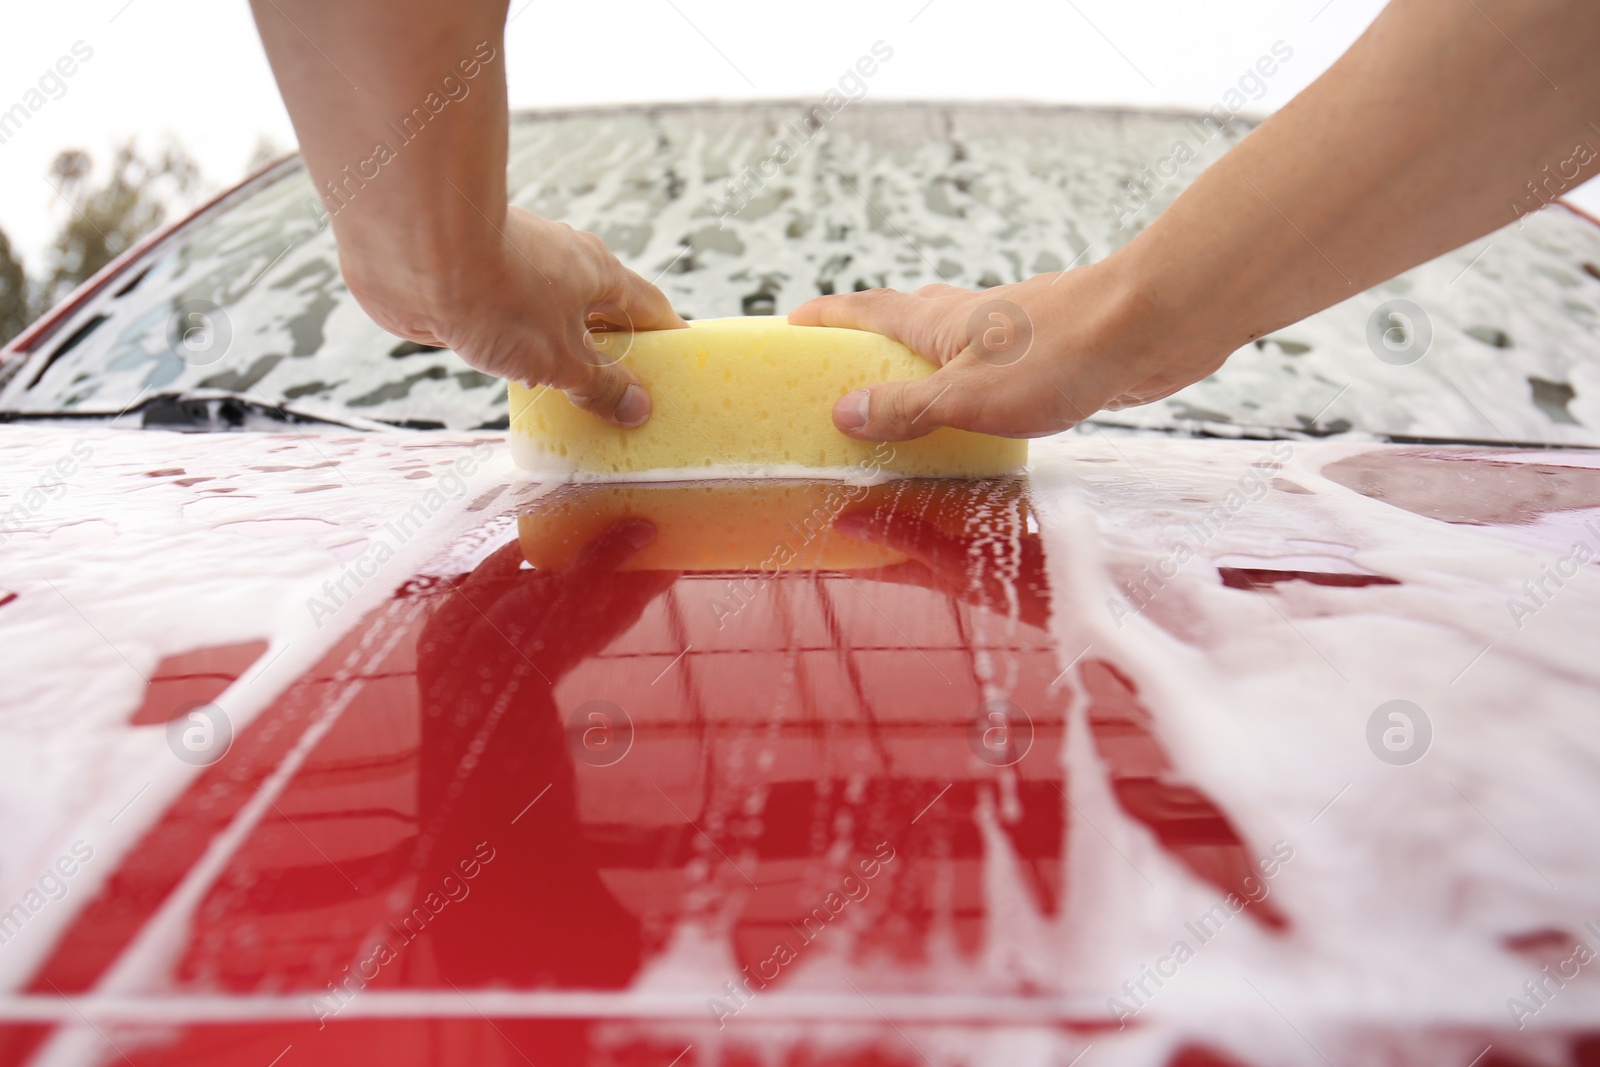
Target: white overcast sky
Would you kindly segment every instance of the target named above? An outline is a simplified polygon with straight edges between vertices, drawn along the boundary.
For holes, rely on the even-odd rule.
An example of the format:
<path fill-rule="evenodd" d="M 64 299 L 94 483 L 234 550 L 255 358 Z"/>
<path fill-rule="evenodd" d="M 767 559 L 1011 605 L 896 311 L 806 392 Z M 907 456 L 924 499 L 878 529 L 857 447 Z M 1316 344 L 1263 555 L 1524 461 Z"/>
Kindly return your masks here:
<path fill-rule="evenodd" d="M 1276 40 L 1295 51 L 1251 109 L 1264 113 L 1279 107 L 1318 75 L 1353 41 L 1382 7 L 1380 0 L 1078 0 L 1068 3 L 998 0 L 513 0 L 506 59 L 513 108 L 636 101 L 817 97 L 877 39 L 892 45 L 895 55 L 870 82 L 877 99 L 994 99 L 1206 108 L 1216 102 Z M 90 0 L 80 3 L 13 3 L 0 36 L 0 112 L 17 102 L 79 40 L 94 53 L 16 136 L 0 146 L 0 223 L 35 271 L 63 211 L 43 175 L 57 150 L 84 146 L 103 159 L 110 144 L 133 134 L 152 147 L 171 134 L 199 161 L 212 190 L 236 181 L 262 135 L 287 148 L 295 141 L 243 0 Z M 1576 198 L 1593 211 L 1600 207 L 1600 183 L 1593 183 Z"/>

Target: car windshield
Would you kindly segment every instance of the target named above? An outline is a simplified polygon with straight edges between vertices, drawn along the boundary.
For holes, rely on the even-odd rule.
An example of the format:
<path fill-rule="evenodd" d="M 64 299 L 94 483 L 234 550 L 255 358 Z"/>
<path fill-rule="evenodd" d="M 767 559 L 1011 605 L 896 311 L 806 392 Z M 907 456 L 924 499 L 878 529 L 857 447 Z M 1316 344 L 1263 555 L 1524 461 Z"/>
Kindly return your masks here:
<path fill-rule="evenodd" d="M 687 318 L 782 313 L 814 295 L 883 286 L 910 289 L 933 282 L 983 288 L 1104 258 L 1142 229 L 1206 166 L 1248 133 L 1248 125 L 1186 115 L 1007 105 L 854 105 L 833 113 L 803 105 L 661 106 L 519 116 L 512 124 L 509 172 L 513 203 L 599 234 L 625 263 L 660 286 Z M 161 397 L 233 396 L 332 421 L 457 429 L 505 426 L 505 390 L 449 352 L 404 342 L 375 326 L 341 281 L 328 219 L 300 162 L 289 161 L 251 183 L 162 242 L 79 309 L 12 371 L 0 401 L 5 417 L 114 414 Z M 1101 423 L 1228 434 L 1358 432 L 1401 439 L 1600 445 L 1600 226 L 1559 207 L 1537 213 L 1244 348 L 1214 375 L 1153 406 L 1099 415 Z"/>

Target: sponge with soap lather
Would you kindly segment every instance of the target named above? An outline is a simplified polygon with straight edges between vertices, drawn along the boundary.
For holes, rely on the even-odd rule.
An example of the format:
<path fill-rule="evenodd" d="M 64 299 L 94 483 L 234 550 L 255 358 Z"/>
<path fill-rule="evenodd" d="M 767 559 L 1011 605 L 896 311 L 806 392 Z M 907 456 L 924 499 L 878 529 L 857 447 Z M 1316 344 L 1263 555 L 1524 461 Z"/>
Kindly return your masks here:
<path fill-rule="evenodd" d="M 560 391 L 509 384 L 511 449 L 518 465 L 531 470 L 606 477 L 635 475 L 705 477 L 708 468 L 746 474 L 792 476 L 822 469 L 884 471 L 921 476 L 992 476 L 1019 471 L 1026 463 L 1028 442 L 942 427 L 921 438 L 887 445 L 846 437 L 834 427 L 830 411 L 843 394 L 876 382 L 927 377 L 936 369 L 900 343 L 872 332 L 836 328 L 789 325 L 781 316 L 696 320 L 688 329 L 595 335 L 602 357 L 620 360 L 648 387 L 654 404 L 650 421 L 635 430 L 614 427 L 573 406 Z"/>

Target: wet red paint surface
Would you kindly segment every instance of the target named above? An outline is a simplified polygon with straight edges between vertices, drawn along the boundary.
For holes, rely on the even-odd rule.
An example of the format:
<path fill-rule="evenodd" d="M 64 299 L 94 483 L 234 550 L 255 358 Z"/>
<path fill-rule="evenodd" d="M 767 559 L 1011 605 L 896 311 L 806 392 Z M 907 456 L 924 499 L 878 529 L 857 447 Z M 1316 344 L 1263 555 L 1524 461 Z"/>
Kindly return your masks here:
<path fill-rule="evenodd" d="M 785 968 L 803 953 L 840 950 L 915 974 L 933 952 L 978 953 L 986 920 L 982 880 L 983 824 L 1005 835 L 1035 907 L 1049 915 L 1060 898 L 1064 836 L 1061 747 L 1070 697 L 1044 624 L 1050 595 L 1022 484 L 941 484 L 878 491 L 833 507 L 839 529 L 892 550 L 902 561 L 859 571 L 825 569 L 834 548 L 815 546 L 822 566 L 767 574 L 623 569 L 658 534 L 647 516 L 613 520 L 559 571 L 531 569 L 514 539 L 466 574 L 417 583 L 364 621 L 255 722 L 167 813 L 63 938 L 31 984 L 35 992 L 93 989 L 227 824 L 237 819 L 318 720 L 330 725 L 200 897 L 171 977 L 179 991 L 305 995 L 307 1019 L 332 1018 L 366 990 L 618 990 L 633 982 L 687 921 L 723 932 L 732 949 L 728 979 L 751 992 L 784 988 Z M 1252 852 L 1223 813 L 1171 766 L 1128 679 L 1099 658 L 1078 667 L 1095 698 L 1089 716 L 1121 804 L 1206 883 L 1242 894 Z M 491 1039 L 471 1020 L 400 1026 L 350 1020 L 307 1036 L 304 1024 L 183 1029 L 140 1047 L 138 1063 L 264 1063 L 263 1049 L 295 1043 L 297 1062 L 346 1062 L 352 1046 L 389 1046 L 386 1062 L 460 1062 L 443 1048 L 531 1042 L 543 1063 L 585 1061 L 592 1052 L 586 1024 L 503 1020 Z M 262 651 L 251 644 L 165 661 L 136 721 L 164 722 L 173 704 L 206 699 Z M 1005 672 L 1007 712 L 986 705 L 983 672 Z M 1282 928 L 1285 917 L 1269 903 L 1249 908 L 1261 924 Z M 13 1041 L 5 1062 L 21 1062 L 27 1040 Z"/>
<path fill-rule="evenodd" d="M 99 991 L 293 1004 L 266 1022 L 235 1016 L 77 1036 L 135 1064 L 481 1064 L 918 1063 L 923 1059 L 894 1024 L 857 1020 L 855 1037 L 830 1051 L 789 1032 L 777 1060 L 717 1040 L 746 1006 L 779 991 L 869 999 L 939 990 L 937 976 L 976 968 L 1005 903 L 989 880 L 1001 855 L 1032 913 L 1055 916 L 1067 890 L 1065 857 L 1075 834 L 1100 832 L 1073 804 L 1063 751 L 1074 722 L 1084 723 L 1102 788 L 1194 884 L 1270 939 L 1293 937 L 1295 920 L 1266 889 L 1276 870 L 1272 842 L 1247 840 L 1236 817 L 1189 779 L 1164 742 L 1138 683 L 1111 655 L 1059 648 L 1046 626 L 1052 606 L 1046 555 L 1022 480 L 981 483 L 902 483 L 844 497 L 825 491 L 826 522 L 776 525 L 746 497 L 726 515 L 735 535 L 699 570 L 637 565 L 696 539 L 678 515 L 709 523 L 723 512 L 674 511 L 672 486 L 635 495 L 621 511 L 609 491 L 576 489 L 545 503 L 466 571 L 426 570 L 356 626 L 265 710 L 165 813 L 58 941 L 27 987 L 40 995 Z M 208 699 L 262 653 L 253 642 L 165 660 L 135 721 L 158 724 L 187 701 Z M 713 993 L 679 1019 L 543 1007 L 536 995 L 635 990 L 678 980 Z M 23 1064 L 66 1031 L 36 1024 L 0 1029 L 0 1064 Z M 1024 965 L 972 992 L 1025 999 L 1051 996 Z M 1190 1067 L 1238 1062 L 1201 1044 L 1181 1044 L 1167 1062 Z M 800 540 L 791 565 L 760 566 L 772 528 Z M 162 959 L 140 964 L 141 936 L 175 914 Z M 1081 1013 L 1044 1024 L 1088 1041 L 1107 1017 Z M 372 1004 L 408 992 L 425 996 L 392 1018 L 370 1018 Z M 533 995 L 514 1010 L 476 1008 L 476 997 L 509 992 Z M 721 952 L 688 952 L 695 935 Z"/>
<path fill-rule="evenodd" d="M 187 710 L 217 698 L 254 663 L 268 647 L 268 642 L 259 640 L 206 647 L 163 658 L 148 682 L 143 701 L 130 720 L 131 725 L 154 725 L 167 723 Z"/>

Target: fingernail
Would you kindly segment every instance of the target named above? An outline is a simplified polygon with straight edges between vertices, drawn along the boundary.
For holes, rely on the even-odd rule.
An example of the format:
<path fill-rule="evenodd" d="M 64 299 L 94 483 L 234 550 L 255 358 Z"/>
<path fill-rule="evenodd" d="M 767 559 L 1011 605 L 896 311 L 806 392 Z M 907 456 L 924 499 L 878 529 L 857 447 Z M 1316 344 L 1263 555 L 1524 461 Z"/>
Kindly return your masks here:
<path fill-rule="evenodd" d="M 834 410 L 834 419 L 838 427 L 844 430 L 858 432 L 866 426 L 869 414 L 870 394 L 868 390 L 857 390 L 842 397 L 837 401 Z"/>
<path fill-rule="evenodd" d="M 651 401 L 645 390 L 637 384 L 630 384 L 625 391 L 622 398 L 615 411 L 615 418 L 622 425 L 629 428 L 637 427 L 645 422 L 651 414 Z"/>

